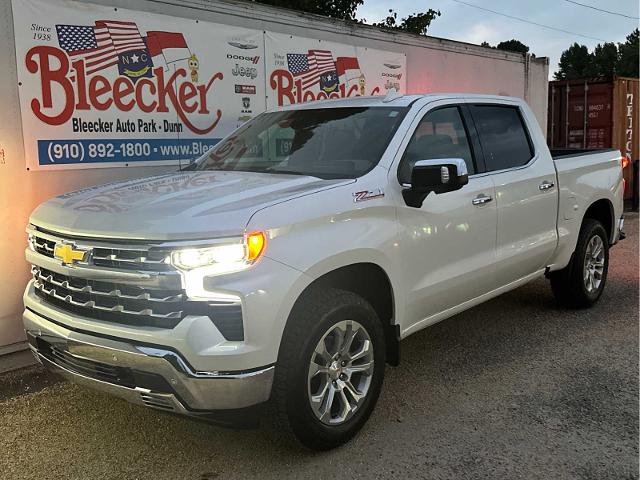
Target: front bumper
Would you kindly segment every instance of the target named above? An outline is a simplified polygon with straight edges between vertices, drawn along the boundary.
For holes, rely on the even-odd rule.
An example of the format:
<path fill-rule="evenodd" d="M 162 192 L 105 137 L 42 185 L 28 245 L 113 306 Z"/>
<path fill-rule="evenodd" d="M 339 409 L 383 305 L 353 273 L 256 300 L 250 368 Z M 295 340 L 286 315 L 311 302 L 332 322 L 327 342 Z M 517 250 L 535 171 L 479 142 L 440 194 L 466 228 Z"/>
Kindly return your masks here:
<path fill-rule="evenodd" d="M 72 381 L 119 397 L 133 403 L 160 410 L 197 417 L 204 416 L 213 411 L 247 408 L 267 401 L 270 395 L 274 372 L 273 366 L 247 371 L 224 372 L 220 371 L 197 371 L 176 351 L 156 345 L 138 344 L 105 336 L 97 336 L 67 328 L 27 308 L 23 315 L 26 333 L 33 353 L 44 366 Z"/>

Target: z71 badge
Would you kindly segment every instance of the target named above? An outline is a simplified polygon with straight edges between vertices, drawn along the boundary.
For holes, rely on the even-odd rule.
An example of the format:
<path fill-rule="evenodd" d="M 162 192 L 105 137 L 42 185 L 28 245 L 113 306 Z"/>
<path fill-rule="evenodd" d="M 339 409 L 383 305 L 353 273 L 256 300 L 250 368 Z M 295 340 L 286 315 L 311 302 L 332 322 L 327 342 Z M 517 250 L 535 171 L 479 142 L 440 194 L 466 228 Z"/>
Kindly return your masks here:
<path fill-rule="evenodd" d="M 354 202 L 360 202 L 374 199 L 384 197 L 384 193 L 382 189 L 378 189 L 361 191 L 353 193 Z"/>

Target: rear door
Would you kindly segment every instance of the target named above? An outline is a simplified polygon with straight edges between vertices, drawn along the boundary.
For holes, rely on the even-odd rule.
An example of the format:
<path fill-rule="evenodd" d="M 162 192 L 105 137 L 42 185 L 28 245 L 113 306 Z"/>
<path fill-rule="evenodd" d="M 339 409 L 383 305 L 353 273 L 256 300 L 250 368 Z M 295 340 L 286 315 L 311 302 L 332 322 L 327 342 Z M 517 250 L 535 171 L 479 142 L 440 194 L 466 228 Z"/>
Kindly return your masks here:
<path fill-rule="evenodd" d="M 557 241 L 556 227 L 558 198 L 555 166 L 547 148 L 536 150 L 532 133 L 542 138 L 538 128 L 531 133 L 524 119 L 527 114 L 517 103 L 509 104 L 474 103 L 469 106 L 484 155 L 486 171 L 482 176 L 486 176 L 493 181 L 498 212 L 497 226 L 496 279 L 499 285 L 505 285 L 545 268 L 556 247 Z"/>

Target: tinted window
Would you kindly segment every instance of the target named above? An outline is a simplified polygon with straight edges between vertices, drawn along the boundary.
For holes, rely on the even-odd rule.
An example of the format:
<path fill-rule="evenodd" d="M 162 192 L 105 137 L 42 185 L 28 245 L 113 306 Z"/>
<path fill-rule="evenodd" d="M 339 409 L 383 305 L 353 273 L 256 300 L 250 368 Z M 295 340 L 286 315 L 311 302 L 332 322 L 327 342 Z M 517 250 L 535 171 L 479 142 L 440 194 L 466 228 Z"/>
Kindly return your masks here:
<path fill-rule="evenodd" d="M 527 164 L 533 156 L 533 151 L 518 108 L 488 105 L 486 106 L 475 106 L 471 107 L 473 118 L 480 137 L 486 165 L 488 171 L 493 171 L 511 168 Z"/>
<path fill-rule="evenodd" d="M 411 183 L 411 171 L 416 161 L 421 160 L 448 158 L 461 158 L 466 162 L 469 174 L 475 173 L 472 154 L 469 145 L 463 121 L 457 107 L 448 107 L 428 112 L 420 122 L 413 135 L 406 149 L 399 168 L 398 178 L 401 183 Z"/>
<path fill-rule="evenodd" d="M 265 113 L 246 123 L 189 167 L 190 170 L 226 170 L 307 175 L 323 178 L 356 178 L 368 172 L 378 163 L 395 131 L 406 113 L 407 108 L 377 107 L 350 107 L 342 108 L 304 109 Z"/>

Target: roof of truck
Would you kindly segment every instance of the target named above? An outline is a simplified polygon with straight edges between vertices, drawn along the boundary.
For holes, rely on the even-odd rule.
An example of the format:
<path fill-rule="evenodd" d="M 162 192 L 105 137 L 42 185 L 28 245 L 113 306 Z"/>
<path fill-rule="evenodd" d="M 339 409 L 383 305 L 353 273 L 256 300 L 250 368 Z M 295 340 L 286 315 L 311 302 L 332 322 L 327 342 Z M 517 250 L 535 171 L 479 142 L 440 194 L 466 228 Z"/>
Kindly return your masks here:
<path fill-rule="evenodd" d="M 523 100 L 515 97 L 481 94 L 455 93 L 430 93 L 424 94 L 400 95 L 387 101 L 385 96 L 361 96 L 345 98 L 327 99 L 289 105 L 277 108 L 277 110 L 329 108 L 352 107 L 404 107 L 409 106 L 415 101 L 428 98 L 433 100 L 462 98 L 467 99 L 478 99 L 502 101 L 506 100 L 517 101 Z"/>

